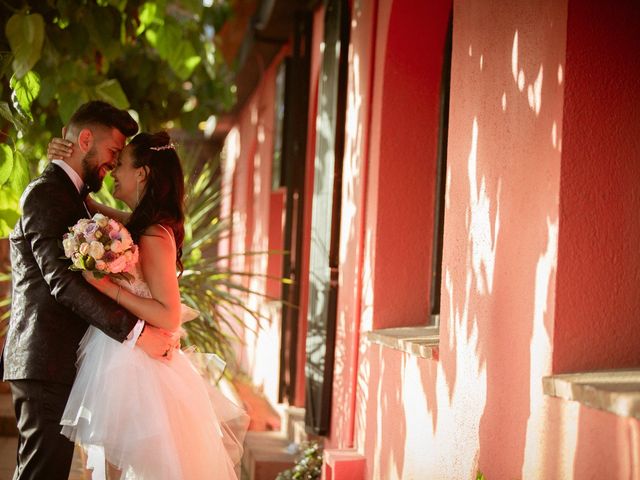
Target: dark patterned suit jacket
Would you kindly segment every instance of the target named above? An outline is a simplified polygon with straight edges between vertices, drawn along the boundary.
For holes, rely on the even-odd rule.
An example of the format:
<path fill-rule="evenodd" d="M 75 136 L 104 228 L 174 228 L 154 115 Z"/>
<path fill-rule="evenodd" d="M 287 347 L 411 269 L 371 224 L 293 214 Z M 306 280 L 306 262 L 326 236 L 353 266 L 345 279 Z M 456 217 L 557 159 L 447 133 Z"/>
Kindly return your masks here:
<path fill-rule="evenodd" d="M 82 278 L 81 273 L 69 271 L 70 260 L 63 258 L 62 237 L 79 219 L 87 216 L 83 202 L 74 184 L 62 168 L 52 163 L 27 188 L 22 198 L 23 213 L 10 236 L 10 250 L 12 270 L 12 303 L 10 324 L 2 356 L 3 380 L 29 379 L 71 384 L 75 378 L 76 349 L 89 324 L 94 325 L 112 338 L 122 342 L 137 322 L 136 317 L 99 292 Z"/>

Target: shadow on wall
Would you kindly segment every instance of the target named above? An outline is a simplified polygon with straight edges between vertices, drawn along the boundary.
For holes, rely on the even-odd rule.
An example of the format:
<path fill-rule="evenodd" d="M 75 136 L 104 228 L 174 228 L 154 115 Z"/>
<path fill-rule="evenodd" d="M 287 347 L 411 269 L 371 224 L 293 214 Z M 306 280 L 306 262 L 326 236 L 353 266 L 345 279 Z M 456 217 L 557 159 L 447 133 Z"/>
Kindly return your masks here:
<path fill-rule="evenodd" d="M 563 48 L 540 48 L 540 38 L 552 45 L 564 34 L 562 21 L 551 22 L 553 15 L 562 19 L 562 12 L 549 7 L 542 15 L 539 7 L 520 3 L 501 10 L 501 18 L 495 19 L 495 8 L 459 5 L 454 12 L 454 42 L 446 197 L 440 361 L 423 360 L 376 346 L 362 346 L 358 385 L 358 441 L 370 460 L 368 478 L 401 478 L 428 472 L 435 478 L 471 478 L 479 468 L 490 478 L 520 478 L 526 465 L 539 463 L 546 453 L 538 442 L 545 431 L 541 377 L 550 367 L 550 341 L 552 328 L 558 223 L 557 214 L 561 139 L 562 85 L 552 73 L 561 70 Z M 374 298 L 365 276 L 364 319 Z M 491 32 L 480 26 L 494 24 Z M 514 30 L 521 23 L 527 28 Z"/>
<path fill-rule="evenodd" d="M 465 179 L 455 145 L 448 177 L 447 221 L 452 219 L 445 233 L 445 245 L 449 245 L 463 232 L 467 232 L 466 252 L 445 249 L 445 275 L 449 318 L 443 321 L 442 337 L 447 338 L 452 355 L 442 354 L 442 364 L 449 386 L 468 379 L 455 374 L 463 369 L 453 366 L 474 361 L 460 352 L 466 333 L 468 342 L 476 344 L 475 360 L 486 375 L 485 389 L 462 389 L 485 400 L 477 430 L 477 467 L 490 478 L 517 478 L 529 475 L 541 467 L 547 454 L 544 441 L 546 427 L 541 377 L 550 372 L 556 259 L 557 255 L 559 168 L 561 135 L 557 129 L 562 113 L 562 81 L 544 73 L 561 70 L 564 56 L 561 39 L 564 34 L 563 10 L 517 2 L 495 19 L 492 10 L 474 11 L 460 9 L 457 66 L 461 76 L 456 76 L 452 88 L 452 99 L 459 90 L 462 98 L 452 100 L 452 130 L 461 133 L 471 127 L 471 148 L 467 157 Z M 470 99 L 465 92 L 473 92 L 473 85 L 491 86 L 481 97 L 474 93 Z M 492 33 L 473 31 L 487 22 L 494 22 L 496 27 Z M 462 258 L 466 258 L 466 268 L 462 269 Z M 463 213 L 457 205 L 467 205 Z M 493 48 L 498 37 L 499 48 Z"/>

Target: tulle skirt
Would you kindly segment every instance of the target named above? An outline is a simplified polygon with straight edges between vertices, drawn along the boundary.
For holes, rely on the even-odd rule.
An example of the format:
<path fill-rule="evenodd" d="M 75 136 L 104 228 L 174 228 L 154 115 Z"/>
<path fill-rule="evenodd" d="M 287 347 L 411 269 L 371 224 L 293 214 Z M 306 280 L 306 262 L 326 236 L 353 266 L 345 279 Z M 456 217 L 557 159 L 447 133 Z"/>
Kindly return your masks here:
<path fill-rule="evenodd" d="M 248 421 L 244 411 L 203 378 L 200 370 L 184 351 L 176 351 L 170 361 L 153 359 L 138 348 L 131 348 L 112 339 L 91 326 L 81 342 L 78 352 L 78 372 L 61 421 L 62 434 L 83 447 L 87 455 L 87 468 L 94 468 L 93 479 L 103 477 L 104 459 L 122 471 L 122 479 L 149 480 L 199 480 L 209 478 L 224 480 L 238 478 L 243 437 Z"/>

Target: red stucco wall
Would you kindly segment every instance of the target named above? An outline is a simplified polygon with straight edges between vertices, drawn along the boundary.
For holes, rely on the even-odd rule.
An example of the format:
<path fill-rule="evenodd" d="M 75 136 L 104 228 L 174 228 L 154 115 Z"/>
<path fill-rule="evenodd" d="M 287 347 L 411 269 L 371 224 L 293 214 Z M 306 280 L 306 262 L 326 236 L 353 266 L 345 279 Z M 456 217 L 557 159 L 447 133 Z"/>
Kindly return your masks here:
<path fill-rule="evenodd" d="M 277 254 L 267 255 L 268 250 L 282 250 L 282 214 L 284 206 L 281 192 L 271 192 L 273 148 L 275 81 L 278 66 L 287 52 L 288 46 L 284 48 L 265 71 L 259 86 L 239 113 L 227 138 L 225 146 L 225 172 L 233 189 L 223 203 L 223 208 L 233 219 L 231 251 L 236 254 L 231 260 L 231 267 L 238 272 L 253 272 L 259 274 L 254 277 L 236 277 L 238 281 L 258 294 L 246 296 L 247 305 L 262 316 L 260 323 L 251 315 L 240 309 L 235 312 L 245 323 L 248 328 L 236 328 L 241 337 L 236 349 L 239 363 L 255 384 L 274 405 L 278 399 L 280 319 L 279 309 L 277 305 L 266 300 L 262 295 L 269 293 L 265 274 L 277 274 L 281 270 L 282 256 Z M 261 255 L 240 255 L 245 252 L 266 252 Z M 264 362 L 261 358 L 269 358 L 270 362 Z"/>
<path fill-rule="evenodd" d="M 371 192 L 367 215 L 367 225 L 370 235 L 369 260 L 373 266 L 371 292 L 367 305 L 375 328 L 417 325 L 425 325 L 429 320 L 429 292 L 431 280 L 431 249 L 433 230 L 434 198 L 440 106 L 440 87 L 443 56 L 451 2 L 380 2 L 378 27 L 376 37 L 376 73 L 374 79 L 375 97 L 371 143 Z"/>
<path fill-rule="evenodd" d="M 377 3 L 353 2 L 341 237 L 341 267 L 332 427 L 327 447 L 354 448 L 366 459 L 366 479 L 470 479 L 480 470 L 490 479 L 517 478 L 536 479 L 635 478 L 640 470 L 640 422 L 543 395 L 541 378 L 556 371 L 607 366 L 638 365 L 632 346 L 638 344 L 633 313 L 639 310 L 636 282 L 639 276 L 638 239 L 639 116 L 634 74 L 638 72 L 638 8 L 628 1 L 610 13 L 604 3 L 567 0 L 453 1 L 454 24 L 439 359 L 429 360 L 368 342 L 364 334 L 373 328 L 427 324 L 428 303 L 438 89 L 442 51 L 449 3 L 381 0 Z M 261 151 L 248 109 L 236 124 L 243 148 L 235 165 L 234 207 L 240 219 L 252 215 L 252 225 L 237 228 L 243 243 L 274 217 L 259 206 L 254 175 L 263 168 L 257 162 L 251 175 L 249 163 Z M 314 27 L 310 125 L 314 125 L 323 12 L 317 10 Z M 308 141 L 305 248 L 308 255 L 314 139 L 313 127 Z M 264 346 L 277 337 L 274 328 L 252 339 L 257 347 L 244 353 L 255 362 Z M 306 260 L 303 266 L 301 321 L 306 317 Z M 270 372 L 253 372 L 255 380 L 277 378 L 277 367 L 270 365 Z M 297 398 L 302 404 L 304 378 L 299 378 Z M 298 358 L 304 358 L 304 336 Z"/>
<path fill-rule="evenodd" d="M 570 2 L 567 31 L 567 57 L 565 73 L 565 109 L 563 123 L 557 305 L 555 329 L 554 370 L 558 372 L 638 366 L 640 362 L 640 329 L 637 322 L 640 309 L 640 146 L 640 34 L 640 8 L 637 1 L 616 2 L 615 9 L 605 2 Z"/>
<path fill-rule="evenodd" d="M 474 2 L 460 0 L 454 4 L 454 34 L 445 227 L 442 310 L 439 361 L 427 360 L 366 342 L 361 343 L 356 410 L 356 447 L 366 458 L 367 479 L 424 478 L 474 478 L 479 470 L 489 478 L 626 478 L 638 470 L 637 452 L 638 420 L 622 418 L 543 395 L 541 378 L 551 373 L 561 312 L 556 313 L 556 289 L 563 294 L 556 270 L 559 256 L 558 235 L 566 153 L 565 82 L 569 75 L 565 60 L 567 36 L 567 3 L 554 1 Z M 368 279 L 365 275 L 362 295 L 384 304 L 363 315 L 363 326 L 377 326 L 376 315 L 399 300 L 379 296 L 375 288 L 367 290 Z M 379 189 L 385 179 L 370 176 L 378 221 L 388 207 Z M 372 147 L 370 172 L 377 174 L 389 136 L 380 128 L 380 155 Z M 375 113 L 384 103 L 384 95 L 376 94 L 378 87 L 387 92 L 387 84 L 374 86 L 372 140 L 377 131 Z M 379 31 L 395 17 L 385 15 L 402 2 L 380 3 Z M 370 257 L 376 277 L 380 258 Z M 384 58 L 394 55 L 387 40 Z M 375 78 L 384 71 L 377 61 Z M 379 229 L 374 244 L 383 242 Z M 403 292 L 402 301 L 412 298 Z"/>

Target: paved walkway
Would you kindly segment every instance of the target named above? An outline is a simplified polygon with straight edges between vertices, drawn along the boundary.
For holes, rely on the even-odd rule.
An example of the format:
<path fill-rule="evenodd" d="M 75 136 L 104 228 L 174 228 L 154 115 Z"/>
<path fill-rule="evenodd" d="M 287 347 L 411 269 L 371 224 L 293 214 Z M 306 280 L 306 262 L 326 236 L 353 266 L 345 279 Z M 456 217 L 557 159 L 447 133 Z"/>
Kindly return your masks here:
<path fill-rule="evenodd" d="M 11 480 L 15 468 L 16 460 L 17 438 L 11 427 L 15 426 L 15 421 L 10 394 L 5 393 L 3 388 L 0 394 L 0 480 Z M 80 452 L 77 448 L 74 456 L 72 469 L 68 480 L 91 480 L 91 473 L 84 470 Z"/>

